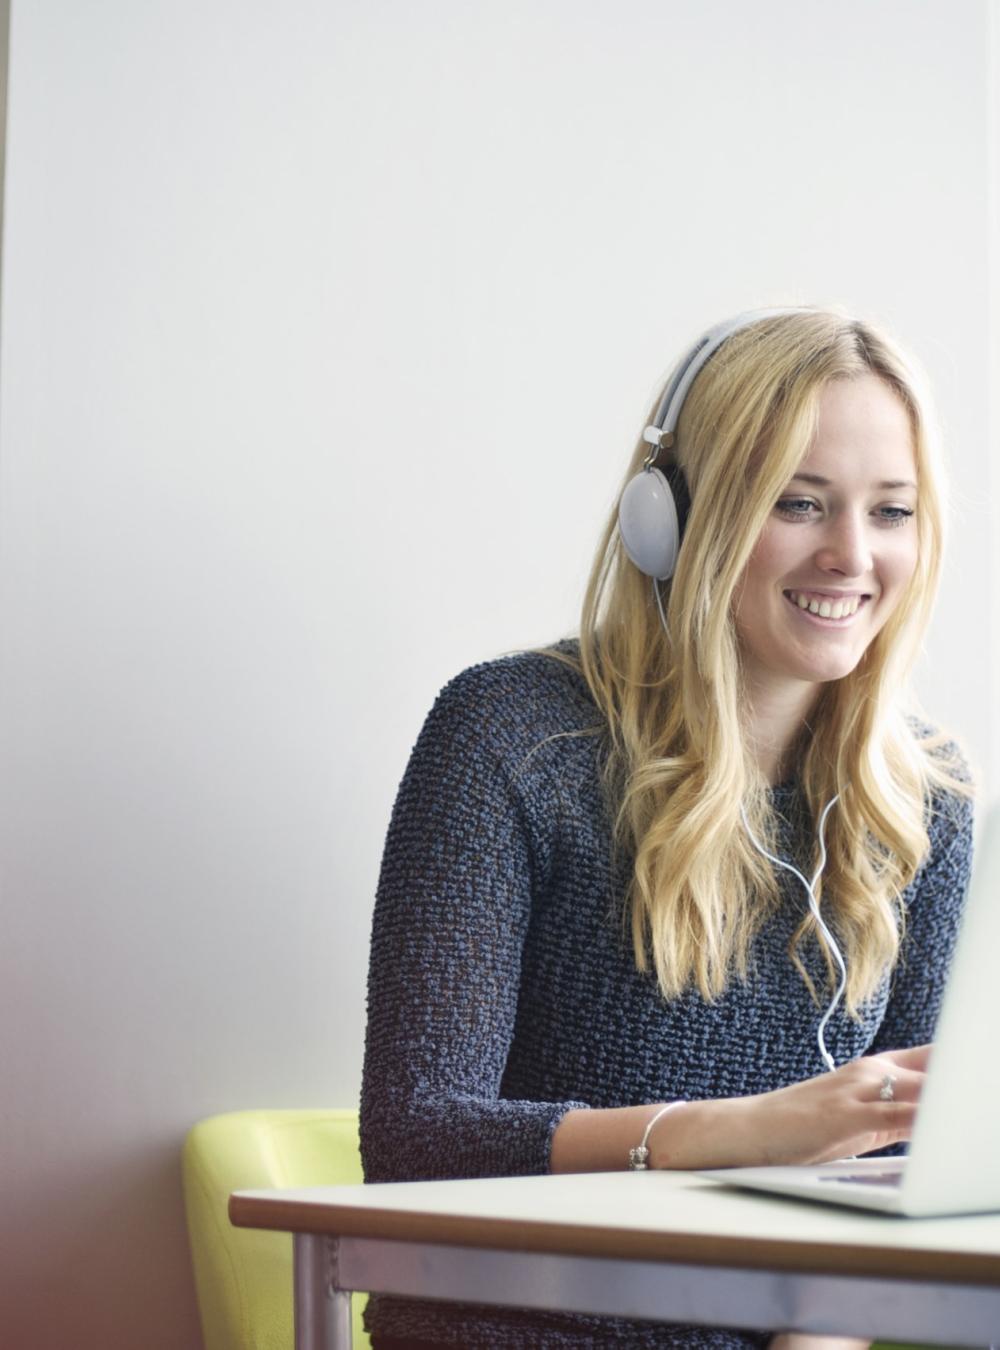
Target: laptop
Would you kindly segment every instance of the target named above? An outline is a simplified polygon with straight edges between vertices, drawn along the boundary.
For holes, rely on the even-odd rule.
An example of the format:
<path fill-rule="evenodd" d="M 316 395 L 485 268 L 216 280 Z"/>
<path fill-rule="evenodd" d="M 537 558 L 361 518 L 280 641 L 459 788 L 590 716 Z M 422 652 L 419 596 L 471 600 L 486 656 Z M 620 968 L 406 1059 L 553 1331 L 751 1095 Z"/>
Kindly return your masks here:
<path fill-rule="evenodd" d="M 988 812 L 976 860 L 907 1158 L 871 1157 L 805 1166 L 772 1166 L 701 1171 L 699 1175 L 733 1186 L 911 1216 L 929 1216 L 1000 1211 L 1000 803 Z"/>

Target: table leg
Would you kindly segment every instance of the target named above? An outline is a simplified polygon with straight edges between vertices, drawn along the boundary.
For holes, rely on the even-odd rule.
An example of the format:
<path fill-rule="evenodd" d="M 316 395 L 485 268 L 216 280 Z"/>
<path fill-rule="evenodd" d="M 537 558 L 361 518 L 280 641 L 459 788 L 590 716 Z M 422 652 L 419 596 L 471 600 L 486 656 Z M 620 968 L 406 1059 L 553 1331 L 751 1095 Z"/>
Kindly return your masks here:
<path fill-rule="evenodd" d="M 294 1234 L 294 1314 L 295 1350 L 352 1350 L 351 1292 L 339 1287 L 337 1281 L 338 1239 L 314 1234 Z"/>

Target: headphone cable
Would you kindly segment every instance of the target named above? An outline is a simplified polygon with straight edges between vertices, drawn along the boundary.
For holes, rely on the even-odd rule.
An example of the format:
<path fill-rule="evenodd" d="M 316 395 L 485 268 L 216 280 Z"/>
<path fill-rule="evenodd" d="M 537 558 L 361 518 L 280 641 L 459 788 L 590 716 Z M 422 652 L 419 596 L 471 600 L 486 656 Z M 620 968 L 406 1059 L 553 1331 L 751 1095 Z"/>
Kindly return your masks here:
<path fill-rule="evenodd" d="M 754 847 L 770 862 L 795 876 L 802 884 L 806 892 L 810 909 L 826 944 L 827 949 L 839 971 L 839 981 L 833 997 L 817 1028 L 817 1041 L 821 1057 L 828 1071 L 835 1070 L 836 1064 L 826 1047 L 825 1030 L 844 993 L 847 979 L 846 965 L 838 945 L 820 912 L 815 890 L 826 864 L 825 826 L 830 810 L 840 800 L 837 793 L 826 805 L 821 814 L 818 829 L 820 856 L 818 865 L 810 883 L 799 869 L 768 851 L 754 835 L 742 803 L 740 808 L 743 825 Z"/>

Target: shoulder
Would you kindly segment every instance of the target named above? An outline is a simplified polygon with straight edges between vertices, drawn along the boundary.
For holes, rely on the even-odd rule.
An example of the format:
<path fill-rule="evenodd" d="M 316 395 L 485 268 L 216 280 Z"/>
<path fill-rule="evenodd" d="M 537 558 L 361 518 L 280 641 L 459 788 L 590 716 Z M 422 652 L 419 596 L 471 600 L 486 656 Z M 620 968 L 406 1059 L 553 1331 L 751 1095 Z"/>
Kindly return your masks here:
<path fill-rule="evenodd" d="M 523 753 L 549 737 L 567 733 L 597 732 L 602 721 L 580 670 L 574 665 L 578 655 L 578 643 L 566 640 L 546 649 L 518 652 L 467 668 L 450 681 L 439 694 L 428 721 L 433 724 L 465 729 L 480 743 L 487 741 L 497 752 L 514 751 Z"/>
<path fill-rule="evenodd" d="M 973 777 L 966 753 L 957 739 L 919 714 L 907 714 L 904 719 L 908 732 L 923 755 L 935 766 L 964 783 L 971 784 Z"/>
<path fill-rule="evenodd" d="M 933 904 L 921 903 L 925 916 L 936 915 L 940 921 L 956 922 L 964 900 L 972 865 L 975 796 L 974 776 L 960 743 L 921 716 L 908 716 L 907 727 L 920 757 L 925 778 L 924 820 L 929 848 L 909 890 L 908 901 L 932 899 Z"/>
<path fill-rule="evenodd" d="M 922 758 L 928 784 L 925 808 L 925 820 L 933 852 L 943 844 L 947 845 L 955 836 L 971 833 L 974 799 L 974 776 L 967 757 L 959 742 L 921 716 L 910 716 L 906 718 L 908 730 Z"/>
<path fill-rule="evenodd" d="M 574 644 L 562 643 L 551 649 L 521 652 L 472 666 L 453 678 L 439 693 L 411 753 L 397 805 L 439 818 L 459 805 L 464 820 L 473 812 L 494 814 L 517 807 L 539 840 L 549 839 L 559 813 L 558 806 L 569 794 L 593 804 L 600 796 L 600 748 L 603 741 L 601 719 L 581 672 L 573 668 Z"/>

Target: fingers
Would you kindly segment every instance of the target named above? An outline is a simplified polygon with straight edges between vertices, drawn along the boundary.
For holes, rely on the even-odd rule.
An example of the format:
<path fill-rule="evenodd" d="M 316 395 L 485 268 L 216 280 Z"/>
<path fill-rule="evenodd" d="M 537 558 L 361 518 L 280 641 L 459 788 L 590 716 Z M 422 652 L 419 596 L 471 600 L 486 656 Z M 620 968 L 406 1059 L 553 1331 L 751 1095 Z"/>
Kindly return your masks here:
<path fill-rule="evenodd" d="M 876 1096 L 879 1103 L 907 1102 L 914 1103 L 919 1101 L 925 1078 L 931 1046 L 926 1045 L 897 1051 L 885 1052 L 857 1061 L 858 1067 L 864 1070 L 866 1081 L 873 1072 L 880 1074 L 877 1083 Z M 867 1080 L 863 1091 L 870 1090 Z"/>
<path fill-rule="evenodd" d="M 828 1136 L 832 1149 L 822 1151 L 825 1158 L 843 1156 L 847 1153 L 866 1152 L 908 1140 L 911 1136 L 925 1077 L 922 1069 L 913 1066 L 923 1062 L 920 1052 L 904 1051 L 865 1057 L 843 1067 L 845 1095 L 840 1097 L 841 1106 L 839 1111 L 834 1104 L 828 1120 L 832 1126 L 839 1116 L 843 1132 L 839 1140 Z"/>
<path fill-rule="evenodd" d="M 881 1052 L 875 1056 L 867 1057 L 872 1061 L 888 1061 L 902 1068 L 918 1070 L 922 1072 L 926 1070 L 932 1046 L 928 1044 L 920 1046 L 899 1050 Z"/>
<path fill-rule="evenodd" d="M 917 1106 L 911 1103 L 897 1102 L 889 1104 L 877 1114 L 879 1118 L 869 1121 L 867 1129 L 860 1129 L 852 1150 L 856 1153 L 866 1153 L 910 1140 L 917 1115 Z"/>
<path fill-rule="evenodd" d="M 890 1055 L 874 1056 L 854 1062 L 859 1072 L 853 1087 L 856 1105 L 853 1117 L 859 1131 L 868 1137 L 859 1147 L 864 1152 L 909 1140 L 912 1134 L 925 1077 L 922 1068 L 905 1066 L 900 1060 L 908 1060 L 910 1065 L 925 1063 L 926 1056 L 911 1052 L 894 1052 Z"/>
<path fill-rule="evenodd" d="M 852 1101 L 859 1103 L 890 1103 L 894 1100 L 918 1101 L 925 1078 L 926 1047 L 919 1047 L 912 1050 L 889 1052 L 860 1058 L 842 1066 L 836 1075 L 848 1091 Z"/>
<path fill-rule="evenodd" d="M 874 1103 L 890 1105 L 894 1103 L 904 1102 L 915 1103 L 919 1101 L 925 1078 L 924 1072 L 896 1067 L 880 1074 L 866 1074 L 864 1084 L 858 1088 L 864 1100 Z"/>

